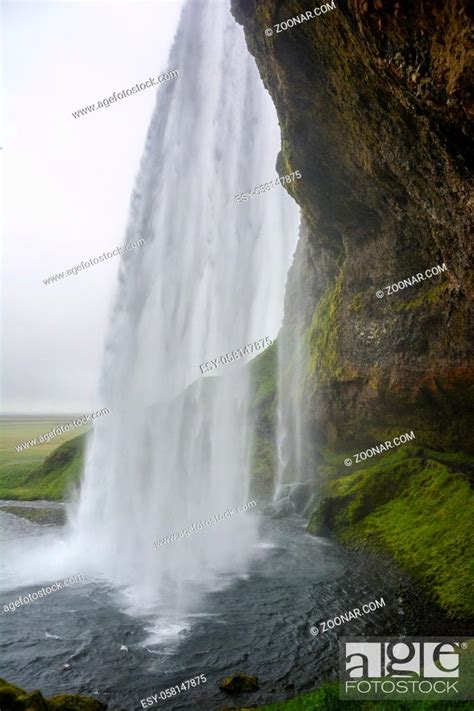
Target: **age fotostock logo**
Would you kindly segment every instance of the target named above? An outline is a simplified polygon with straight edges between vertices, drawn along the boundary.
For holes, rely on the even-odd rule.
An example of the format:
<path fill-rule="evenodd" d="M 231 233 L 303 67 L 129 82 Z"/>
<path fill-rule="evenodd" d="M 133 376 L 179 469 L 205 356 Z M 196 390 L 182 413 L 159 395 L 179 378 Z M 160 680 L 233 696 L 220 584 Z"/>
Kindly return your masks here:
<path fill-rule="evenodd" d="M 406 638 L 389 640 L 382 638 L 370 638 L 366 639 L 346 638 L 340 640 L 340 698 L 358 700 L 364 699 L 377 700 L 419 699 L 434 700 L 466 700 L 474 698 L 474 641 L 467 638 L 443 638 Z"/>

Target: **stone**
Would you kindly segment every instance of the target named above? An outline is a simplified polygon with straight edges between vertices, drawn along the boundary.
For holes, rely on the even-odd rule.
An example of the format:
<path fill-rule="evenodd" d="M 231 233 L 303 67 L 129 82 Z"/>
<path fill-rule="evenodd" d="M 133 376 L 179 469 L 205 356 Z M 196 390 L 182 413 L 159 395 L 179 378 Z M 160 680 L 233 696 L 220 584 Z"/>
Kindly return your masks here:
<path fill-rule="evenodd" d="M 259 690 L 259 685 L 257 677 L 241 673 L 225 677 L 219 684 L 219 688 L 226 693 L 231 694 L 237 694 L 251 692 Z"/>
<path fill-rule="evenodd" d="M 294 504 L 295 510 L 298 513 L 302 513 L 307 503 L 310 498 L 313 491 L 313 487 L 307 483 L 297 483 L 292 485 L 288 499 Z"/>

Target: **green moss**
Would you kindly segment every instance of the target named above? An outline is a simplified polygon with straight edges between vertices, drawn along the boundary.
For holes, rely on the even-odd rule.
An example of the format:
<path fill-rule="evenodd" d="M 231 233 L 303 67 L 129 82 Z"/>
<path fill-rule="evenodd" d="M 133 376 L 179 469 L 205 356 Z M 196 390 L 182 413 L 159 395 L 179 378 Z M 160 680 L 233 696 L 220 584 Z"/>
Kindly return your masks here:
<path fill-rule="evenodd" d="M 474 456 L 463 452 L 440 452 L 427 448 L 424 450 L 429 458 L 461 471 L 468 472 L 474 472 Z"/>
<path fill-rule="evenodd" d="M 418 701 L 414 700 L 406 701 L 360 701 L 340 700 L 339 695 L 339 685 L 335 683 L 325 683 L 317 690 L 290 700 L 258 707 L 260 711 L 394 711 L 453 711 L 453 708 L 463 711 L 472 708 L 472 702 L 456 701 L 454 706 L 452 701 Z"/>
<path fill-rule="evenodd" d="M 342 452 L 336 452 L 326 447 L 318 449 L 321 460 L 336 470 L 335 479 L 343 477 L 345 481 L 349 481 L 351 475 L 363 469 L 368 471 L 373 467 L 390 466 L 397 462 L 416 455 L 425 450 L 416 444 L 412 443 L 407 443 L 388 452 L 390 453 L 377 455 L 375 459 L 358 463 L 354 461 L 354 450 Z M 383 429 L 377 430 L 375 437 L 371 437 L 371 442 L 362 442 L 360 451 L 365 448 L 367 449 L 393 439 L 395 436 L 400 435 L 400 428 L 394 429 Z M 344 463 L 346 458 L 351 458 L 353 462 L 349 470 Z"/>
<path fill-rule="evenodd" d="M 251 470 L 252 486 L 252 495 L 267 498 L 269 494 L 273 491 L 274 477 L 276 466 L 276 456 L 274 442 L 268 438 L 256 435 L 254 438 L 251 458 L 252 464 Z"/>
<path fill-rule="evenodd" d="M 366 293 L 360 292 L 356 294 L 352 300 L 352 302 L 348 305 L 347 310 L 350 314 L 359 312 L 366 306 L 367 302 Z"/>
<path fill-rule="evenodd" d="M 42 499 L 58 501 L 64 500 L 71 488 L 79 482 L 82 469 L 86 435 L 84 434 L 66 442 L 52 452 L 45 460 L 41 466 L 21 465 L 3 465 L 0 471 L 0 498 L 15 500 L 35 500 Z"/>
<path fill-rule="evenodd" d="M 429 289 L 421 287 L 416 293 L 412 299 L 402 301 L 398 300 L 393 303 L 393 309 L 396 311 L 413 310 L 428 304 L 434 304 L 437 302 L 442 300 L 445 291 L 448 289 L 449 285 L 448 281 L 444 281 L 434 285 Z"/>
<path fill-rule="evenodd" d="M 251 692 L 259 690 L 258 678 L 244 673 L 239 673 L 224 677 L 219 684 L 219 688 L 223 691 L 230 694 L 237 694 Z"/>
<path fill-rule="evenodd" d="M 252 407 L 257 408 L 270 399 L 275 398 L 277 387 L 277 372 L 278 368 L 277 359 L 277 343 L 275 339 L 272 345 L 267 348 L 251 362 L 251 372 L 250 376 L 251 388 L 251 403 Z"/>
<path fill-rule="evenodd" d="M 106 711 L 107 705 L 93 698 L 86 697 L 73 694 L 60 695 L 48 698 L 44 698 L 40 691 L 35 691 L 28 693 L 0 678 L 0 708 L 5 711 Z"/>
<path fill-rule="evenodd" d="M 340 323 L 339 309 L 341 302 L 341 295 L 343 280 L 342 271 L 336 280 L 335 285 L 326 291 L 320 300 L 315 312 L 310 326 L 306 334 L 309 355 L 308 376 L 313 382 L 316 376 L 319 385 L 323 385 L 340 378 L 343 370 L 340 366 L 340 359 L 337 348 Z"/>
<path fill-rule="evenodd" d="M 277 377 L 278 368 L 277 361 L 277 345 L 276 341 L 250 363 L 250 412 L 255 425 L 251 456 L 251 489 L 252 495 L 266 498 L 272 493 L 276 462 L 275 431 L 276 409 Z"/>
<path fill-rule="evenodd" d="M 108 707 L 101 702 L 95 699 L 71 694 L 66 694 L 47 698 L 48 706 L 48 711 L 104 711 Z"/>
<path fill-rule="evenodd" d="M 413 449 L 384 456 L 377 463 L 330 482 L 326 486 L 326 497 L 313 512 L 308 529 L 312 534 L 334 532 L 341 542 L 351 546 L 365 546 L 386 551 L 429 591 L 438 604 L 453 616 L 470 616 L 474 599 L 474 571 L 468 565 L 474 532 L 474 497 L 466 472 L 451 469 L 447 462 L 460 461 L 472 465 L 472 459 L 458 454 L 436 453 Z"/>

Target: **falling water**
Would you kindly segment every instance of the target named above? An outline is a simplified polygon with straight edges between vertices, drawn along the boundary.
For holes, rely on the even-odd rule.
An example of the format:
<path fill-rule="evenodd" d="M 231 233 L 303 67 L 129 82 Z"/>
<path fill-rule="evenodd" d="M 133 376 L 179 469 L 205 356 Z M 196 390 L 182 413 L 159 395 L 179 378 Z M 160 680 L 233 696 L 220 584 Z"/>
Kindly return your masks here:
<path fill-rule="evenodd" d="M 203 376 L 198 365 L 266 336 L 275 337 L 281 324 L 286 276 L 297 240 L 298 213 L 295 205 L 280 185 L 239 205 L 233 196 L 276 178 L 275 165 L 280 139 L 275 110 L 227 4 L 189 2 L 184 9 L 168 66 L 179 71 L 179 77 L 158 88 L 157 100 L 132 201 L 126 243 L 144 237 L 146 246 L 125 254 L 121 267 L 119 291 L 111 321 L 102 372 L 101 400 L 112 412 L 97 422 L 88 454 L 78 507 L 72 517 L 72 548 L 82 560 L 82 566 L 127 589 L 130 609 L 159 605 L 161 610 L 186 611 L 193 607 L 201 591 L 220 585 L 231 575 L 244 572 L 258 534 L 256 517 L 243 513 L 182 540 L 157 548 L 152 542 L 246 502 L 249 497 L 249 452 L 252 433 L 247 414 L 247 372 L 244 361 L 219 366 L 217 377 Z"/>
<path fill-rule="evenodd" d="M 305 267 L 304 258 L 308 237 L 308 228 L 303 219 L 301 226 L 298 245 L 288 277 L 288 283 L 286 297 L 289 307 L 285 309 L 285 322 L 278 339 L 278 373 L 276 438 L 278 458 L 274 482 L 274 501 L 289 494 L 287 485 L 313 481 L 314 476 L 315 448 L 315 439 L 308 428 L 307 393 L 308 349 L 307 334 L 313 315 L 312 306 L 313 300 L 308 294 L 308 285 L 304 277 Z"/>

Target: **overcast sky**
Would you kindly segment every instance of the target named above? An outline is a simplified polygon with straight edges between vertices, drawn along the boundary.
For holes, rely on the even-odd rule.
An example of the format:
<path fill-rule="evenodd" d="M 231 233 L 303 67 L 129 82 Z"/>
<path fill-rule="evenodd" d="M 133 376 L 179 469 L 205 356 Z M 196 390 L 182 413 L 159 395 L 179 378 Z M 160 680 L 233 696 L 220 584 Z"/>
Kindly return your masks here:
<path fill-rule="evenodd" d="M 182 5 L 182 0 L 145 2 L 21 2 L 3 3 L 3 79 L 4 131 L 1 139 L 4 183 L 2 310 L 2 369 L 3 377 L 1 411 L 5 413 L 75 413 L 91 411 L 94 407 L 108 315 L 115 289 L 119 258 L 111 259 L 46 287 L 42 280 L 122 244 L 131 193 L 153 107 L 160 88 L 150 88 L 75 120 L 71 113 L 169 69 L 167 60 Z"/>

